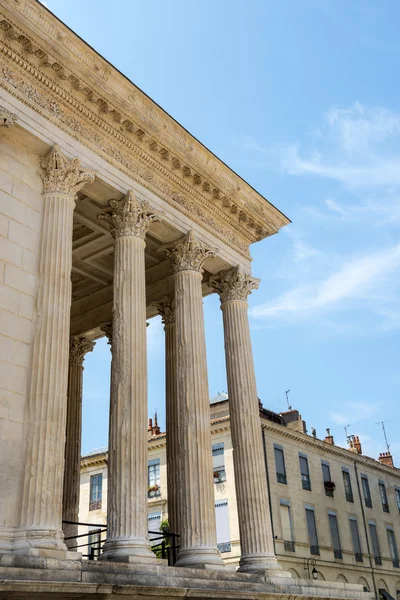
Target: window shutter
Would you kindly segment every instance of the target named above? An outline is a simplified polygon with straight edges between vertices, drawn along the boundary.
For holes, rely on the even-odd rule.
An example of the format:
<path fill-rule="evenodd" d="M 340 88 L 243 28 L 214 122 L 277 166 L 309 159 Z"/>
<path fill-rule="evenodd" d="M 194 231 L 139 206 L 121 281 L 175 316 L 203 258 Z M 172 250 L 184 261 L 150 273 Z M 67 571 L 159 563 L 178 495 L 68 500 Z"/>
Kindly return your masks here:
<path fill-rule="evenodd" d="M 216 523 L 217 531 L 217 544 L 223 543 L 230 542 L 230 530 L 229 526 L 228 505 L 228 501 L 226 500 L 216 501 L 215 504 Z"/>
<path fill-rule="evenodd" d="M 290 513 L 290 508 L 288 505 L 284 505 L 280 504 L 280 509 L 282 529 L 282 537 L 284 541 L 293 541 Z"/>

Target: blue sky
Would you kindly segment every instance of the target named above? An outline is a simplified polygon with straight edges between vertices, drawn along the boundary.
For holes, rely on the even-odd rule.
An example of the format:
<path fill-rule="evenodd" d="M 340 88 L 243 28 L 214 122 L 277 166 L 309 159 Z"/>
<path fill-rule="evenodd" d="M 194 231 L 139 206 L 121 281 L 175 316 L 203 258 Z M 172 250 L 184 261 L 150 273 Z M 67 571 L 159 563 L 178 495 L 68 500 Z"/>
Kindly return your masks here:
<path fill-rule="evenodd" d="M 399 358 L 400 338 L 400 112 L 397 79 L 400 54 L 398 31 L 400 4 L 395 0 L 378 3 L 373 0 L 313 0 L 273 2 L 268 0 L 147 0 L 117 0 L 112 4 L 105 0 L 46 0 L 45 5 L 294 221 L 277 235 L 252 247 L 253 274 L 263 280 L 259 290 L 250 297 L 251 326 L 259 395 L 266 407 L 279 412 L 286 408 L 284 391 L 290 388 L 290 400 L 321 438 L 329 426 L 338 444 L 345 445 L 344 425 L 350 425 L 348 432 L 360 435 L 365 453 L 375 457 L 386 448 L 377 421 L 385 420 L 393 455 L 400 464 L 400 442 L 398 435 L 400 384 Z M 83 452 L 107 443 L 110 350 L 102 339 L 92 354 L 87 356 L 84 385 Z M 222 320 L 216 296 L 204 300 L 211 395 L 226 389 Z M 148 332 L 150 414 L 158 410 L 162 425 L 165 421 L 163 331 L 159 318 L 152 320 Z"/>

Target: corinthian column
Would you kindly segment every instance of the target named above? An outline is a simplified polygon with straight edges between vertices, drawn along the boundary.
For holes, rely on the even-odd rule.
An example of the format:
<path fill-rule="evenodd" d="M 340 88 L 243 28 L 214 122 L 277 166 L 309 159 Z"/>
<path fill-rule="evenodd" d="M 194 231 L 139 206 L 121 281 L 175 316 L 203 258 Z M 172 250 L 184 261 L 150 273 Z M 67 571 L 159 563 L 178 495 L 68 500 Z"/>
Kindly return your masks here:
<path fill-rule="evenodd" d="M 107 538 L 101 559 L 112 560 L 150 562 L 156 559 L 150 548 L 147 522 L 147 420 L 148 416 L 147 395 L 146 312 L 145 277 L 145 235 L 151 223 L 160 220 L 160 216 L 150 212 L 150 206 L 145 202 L 139 203 L 130 190 L 121 203 L 111 200 L 110 205 L 111 211 L 100 212 L 99 217 L 108 221 L 115 243 L 112 345 L 112 365 L 108 467 L 108 527 Z"/>
<path fill-rule="evenodd" d="M 95 343 L 73 335 L 70 340 L 68 383 L 67 418 L 66 429 L 64 478 L 63 493 L 63 521 L 78 521 L 79 511 L 80 481 L 81 439 L 82 427 L 82 413 L 83 365 L 85 354 L 92 351 Z M 63 530 L 66 538 L 78 535 L 78 525 L 63 524 Z M 67 547 L 76 546 L 76 540 L 66 540 Z"/>
<path fill-rule="evenodd" d="M 166 440 L 167 464 L 168 518 L 170 531 L 180 535 L 180 512 L 179 503 L 180 499 L 179 486 L 179 475 L 180 471 L 179 456 L 179 433 L 180 427 L 177 400 L 176 345 L 175 308 L 175 304 L 174 300 L 164 296 L 156 306 L 162 318 L 165 332 L 166 387 Z"/>
<path fill-rule="evenodd" d="M 248 306 L 247 299 L 252 290 L 258 287 L 260 281 L 242 273 L 237 267 L 227 271 L 222 271 L 219 276 L 210 278 L 209 285 L 215 288 L 220 294 L 223 317 L 230 417 L 234 458 L 234 467 L 241 549 L 240 571 L 275 570 L 280 569 L 274 551 L 261 431 L 259 408 L 248 318 Z"/>
<path fill-rule="evenodd" d="M 176 242 L 160 247 L 169 257 L 175 276 L 176 355 L 177 365 L 177 400 L 176 409 L 179 416 L 178 444 L 179 452 L 179 473 L 180 545 L 177 566 L 192 567 L 201 567 L 208 564 L 223 564 L 217 548 L 210 426 L 210 414 L 202 294 L 202 266 L 206 259 L 215 256 L 215 252 L 208 249 L 194 238 L 193 233 L 189 233 Z"/>
<path fill-rule="evenodd" d="M 25 474 L 21 511 L 21 525 L 15 548 L 25 553 L 29 548 L 66 549 L 63 539 L 62 526 L 62 503 L 67 395 L 69 342 L 71 291 L 72 237 L 72 225 L 76 194 L 85 184 L 94 180 L 94 172 L 83 168 L 77 158 L 67 159 L 61 152 L 56 145 L 42 161 L 43 199 L 43 219 L 40 254 L 40 272 L 37 302 L 38 314 L 33 343 L 31 376 L 25 426 Z"/>

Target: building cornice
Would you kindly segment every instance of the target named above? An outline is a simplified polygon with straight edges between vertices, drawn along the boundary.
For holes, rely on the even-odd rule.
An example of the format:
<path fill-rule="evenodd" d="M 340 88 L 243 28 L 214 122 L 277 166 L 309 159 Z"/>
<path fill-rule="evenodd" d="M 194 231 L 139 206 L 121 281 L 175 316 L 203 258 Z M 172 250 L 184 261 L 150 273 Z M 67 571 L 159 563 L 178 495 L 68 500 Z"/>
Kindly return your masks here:
<path fill-rule="evenodd" d="M 149 98 L 35 0 L 2 0 L 4 15 L 0 21 L 0 84 L 12 94 L 108 161 L 221 239 L 242 255 L 248 257 L 248 245 L 273 234 L 290 221 L 285 216 L 209 151 Z"/>

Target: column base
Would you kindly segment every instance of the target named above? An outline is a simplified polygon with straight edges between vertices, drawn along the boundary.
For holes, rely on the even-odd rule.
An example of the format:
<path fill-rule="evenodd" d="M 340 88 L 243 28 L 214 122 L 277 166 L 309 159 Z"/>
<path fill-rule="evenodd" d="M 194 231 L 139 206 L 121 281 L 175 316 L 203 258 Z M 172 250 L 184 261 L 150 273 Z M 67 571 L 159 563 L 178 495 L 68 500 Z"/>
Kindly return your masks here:
<path fill-rule="evenodd" d="M 188 548 L 188 549 L 179 550 L 178 559 L 174 566 L 176 567 L 195 568 L 210 568 L 208 567 L 216 568 L 221 567 L 225 568 L 225 565 L 218 550 L 213 548 Z"/>
<path fill-rule="evenodd" d="M 64 536 L 63 531 L 34 528 L 36 529 L 20 529 L 16 531 L 13 546 L 13 552 L 17 554 L 40 557 L 55 558 L 62 560 L 80 560 L 82 556 L 79 552 L 69 551 L 64 541 Z"/>
<path fill-rule="evenodd" d="M 274 554 L 271 555 L 267 554 L 257 554 L 253 555 L 242 556 L 239 563 L 238 572 L 250 573 L 255 572 L 262 572 L 270 576 L 291 576 L 284 572 L 283 572 Z"/>
<path fill-rule="evenodd" d="M 156 556 L 152 551 L 149 541 L 145 539 L 116 539 L 106 540 L 102 553 L 97 560 L 104 561 L 128 562 L 137 563 L 144 563 L 148 564 L 157 563 L 158 560 Z"/>

